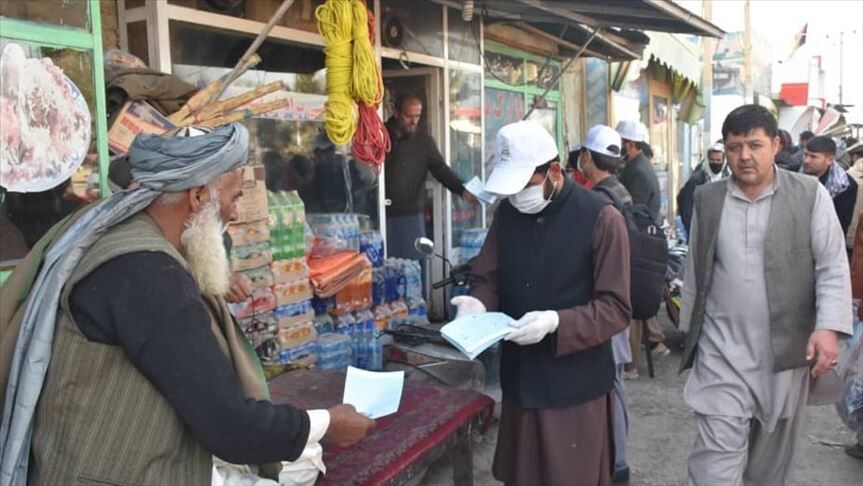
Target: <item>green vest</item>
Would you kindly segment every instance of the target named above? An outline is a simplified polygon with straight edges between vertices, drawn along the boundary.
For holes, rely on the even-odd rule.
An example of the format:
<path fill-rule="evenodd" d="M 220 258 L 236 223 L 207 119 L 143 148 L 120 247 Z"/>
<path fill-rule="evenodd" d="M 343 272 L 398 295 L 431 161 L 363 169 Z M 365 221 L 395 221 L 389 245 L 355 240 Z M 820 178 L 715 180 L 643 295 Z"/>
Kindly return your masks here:
<path fill-rule="evenodd" d="M 765 277 L 769 307 L 769 322 L 775 371 L 797 368 L 806 366 L 806 346 L 816 323 L 816 299 L 814 258 L 811 247 L 811 219 L 819 182 L 816 178 L 777 169 L 778 186 L 772 201 L 765 243 Z M 682 359 L 681 371 L 692 366 L 705 316 L 705 308 L 712 278 L 719 226 L 727 191 L 728 180 L 702 185 L 696 192 L 694 201 L 697 226 L 692 230 L 697 233 L 696 246 L 690 247 L 690 258 L 693 258 L 696 287 L 694 304 Z"/>
<path fill-rule="evenodd" d="M 212 455 L 194 437 L 167 400 L 127 359 L 121 347 L 88 341 L 74 322 L 69 311 L 69 295 L 76 284 L 107 261 L 128 253 L 144 251 L 164 252 L 186 266 L 185 260 L 165 238 L 152 220 L 142 213 L 114 227 L 85 252 L 61 295 L 51 361 L 37 408 L 33 436 L 30 484 L 210 485 L 212 472 Z M 228 313 L 222 299 L 204 299 L 213 318 L 212 329 L 222 350 L 235 367 L 248 396 L 260 399 L 268 398 L 259 363 L 250 359 L 246 342 Z"/>

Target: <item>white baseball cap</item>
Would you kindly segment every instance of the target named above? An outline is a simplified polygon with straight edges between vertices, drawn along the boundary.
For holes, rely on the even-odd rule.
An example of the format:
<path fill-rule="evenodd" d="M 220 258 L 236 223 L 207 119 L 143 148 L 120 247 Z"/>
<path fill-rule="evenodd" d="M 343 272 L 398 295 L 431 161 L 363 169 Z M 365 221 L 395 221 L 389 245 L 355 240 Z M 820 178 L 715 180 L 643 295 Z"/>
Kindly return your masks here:
<path fill-rule="evenodd" d="M 495 165 L 485 187 L 486 191 L 503 196 L 513 195 L 525 188 L 537 168 L 559 157 L 556 141 L 542 125 L 535 121 L 520 121 L 505 126 L 500 129 L 496 137 L 495 160 Z"/>
<path fill-rule="evenodd" d="M 647 130 L 645 126 L 638 121 L 630 120 L 623 120 L 618 123 L 616 129 L 622 139 L 638 142 L 647 142 Z"/>
<path fill-rule="evenodd" d="M 585 142 L 576 148 L 576 150 L 583 148 L 605 155 L 617 158 L 621 157 L 622 149 L 622 142 L 621 137 L 616 131 L 605 125 L 600 124 L 592 127 L 587 133 Z"/>
<path fill-rule="evenodd" d="M 725 152 L 725 147 L 723 143 L 719 142 L 717 142 L 709 147 L 708 152 L 720 152 L 724 154 Z"/>

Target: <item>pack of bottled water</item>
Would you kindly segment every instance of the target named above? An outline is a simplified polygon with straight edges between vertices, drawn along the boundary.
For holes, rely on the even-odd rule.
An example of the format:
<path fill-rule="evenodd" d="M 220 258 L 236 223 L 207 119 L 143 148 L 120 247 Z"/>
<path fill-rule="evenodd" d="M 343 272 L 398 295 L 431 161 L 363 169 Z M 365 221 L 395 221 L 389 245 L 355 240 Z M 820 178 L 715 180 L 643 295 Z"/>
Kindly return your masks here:
<path fill-rule="evenodd" d="M 352 362 L 353 351 L 350 337 L 340 334 L 330 333 L 319 336 L 317 343 L 318 358 L 317 367 L 322 370 L 345 370 Z"/>
<path fill-rule="evenodd" d="M 479 254 L 486 238 L 488 230 L 481 228 L 475 228 L 462 230 L 459 240 L 459 249 L 458 253 L 459 257 L 457 261 L 461 264 L 465 263 Z"/>
<path fill-rule="evenodd" d="M 360 225 L 358 215 L 354 214 L 326 213 L 328 214 L 306 214 L 306 221 L 311 228 L 315 236 L 314 243 L 311 253 L 311 257 L 324 257 L 345 251 L 360 251 Z"/>
<path fill-rule="evenodd" d="M 374 231 L 365 231 L 360 234 L 360 252 L 365 254 L 374 268 L 378 268 L 384 265 L 384 240 L 380 232 Z"/>

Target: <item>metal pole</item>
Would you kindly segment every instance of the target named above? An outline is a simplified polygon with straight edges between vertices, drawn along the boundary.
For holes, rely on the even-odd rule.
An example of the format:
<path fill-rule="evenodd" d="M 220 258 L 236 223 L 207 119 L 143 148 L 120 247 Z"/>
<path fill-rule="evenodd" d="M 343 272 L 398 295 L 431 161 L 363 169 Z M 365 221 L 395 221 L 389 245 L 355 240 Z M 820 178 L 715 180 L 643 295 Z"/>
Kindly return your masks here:
<path fill-rule="evenodd" d="M 599 33 L 601 29 L 600 27 L 596 27 L 591 35 L 577 53 L 563 66 L 561 68 L 559 72 L 546 88 L 544 92 L 540 95 L 539 100 L 540 101 L 544 100 L 548 93 L 575 60 L 579 58 L 592 41 Z M 531 107 L 524 116 L 522 120 L 526 120 L 531 115 L 535 108 L 538 100 L 535 100 Z"/>
<path fill-rule="evenodd" d="M 745 71 L 745 102 L 750 103 L 754 103 L 754 80 L 752 62 L 751 18 L 750 13 L 750 0 L 745 0 L 744 5 L 744 47 L 745 63 L 744 67 Z"/>
<path fill-rule="evenodd" d="M 840 38 L 839 61 L 840 61 L 839 72 L 839 104 L 843 106 L 843 89 L 844 55 L 844 31 L 839 33 Z"/>
<path fill-rule="evenodd" d="M 209 101 L 217 101 L 225 91 L 238 77 L 242 67 L 256 52 L 260 46 L 267 37 L 274 26 L 284 15 L 294 2 L 294 0 L 284 0 L 279 8 L 270 19 L 262 31 L 258 35 L 247 50 L 239 60 L 218 92 Z"/>
<path fill-rule="evenodd" d="M 711 128 L 713 83 L 712 84 L 713 72 L 714 40 L 708 37 L 702 37 L 703 59 L 702 82 L 703 99 L 705 104 L 703 137 L 700 158 L 706 154 L 712 140 Z M 703 18 L 709 22 L 712 20 L 712 0 L 704 0 L 703 5 Z"/>

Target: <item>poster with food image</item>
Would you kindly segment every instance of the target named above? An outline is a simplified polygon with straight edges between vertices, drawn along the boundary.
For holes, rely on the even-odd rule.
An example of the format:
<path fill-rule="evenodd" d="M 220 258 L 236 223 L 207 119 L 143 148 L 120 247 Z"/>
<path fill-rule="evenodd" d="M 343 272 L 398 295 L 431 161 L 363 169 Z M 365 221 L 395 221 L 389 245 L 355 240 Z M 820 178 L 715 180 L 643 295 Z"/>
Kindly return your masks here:
<path fill-rule="evenodd" d="M 48 58 L 27 58 L 24 49 L 16 43 L 7 43 L 0 55 L 0 186 L 11 192 L 39 192 L 54 188 L 72 175 L 82 163 L 89 149 L 91 133 L 91 116 L 86 100 L 73 82 Z"/>

